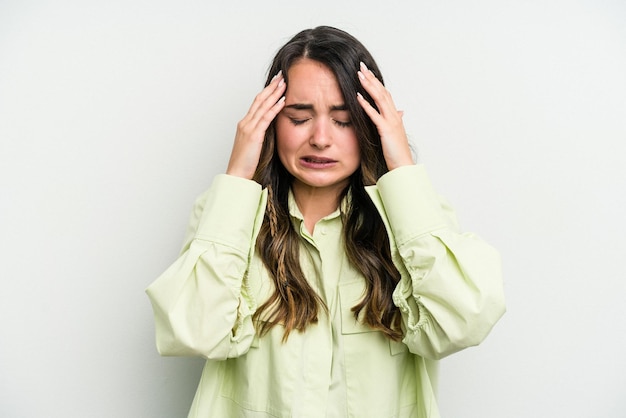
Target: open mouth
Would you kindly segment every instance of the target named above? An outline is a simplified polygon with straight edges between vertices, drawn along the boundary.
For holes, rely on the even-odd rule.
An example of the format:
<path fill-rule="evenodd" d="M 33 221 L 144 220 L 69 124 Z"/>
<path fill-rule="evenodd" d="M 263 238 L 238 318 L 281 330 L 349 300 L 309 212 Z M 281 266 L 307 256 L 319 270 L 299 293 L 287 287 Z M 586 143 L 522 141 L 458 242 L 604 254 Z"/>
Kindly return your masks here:
<path fill-rule="evenodd" d="M 307 156 L 302 158 L 303 161 L 307 163 L 314 164 L 326 164 L 333 163 L 336 161 L 331 159 L 321 157 Z"/>

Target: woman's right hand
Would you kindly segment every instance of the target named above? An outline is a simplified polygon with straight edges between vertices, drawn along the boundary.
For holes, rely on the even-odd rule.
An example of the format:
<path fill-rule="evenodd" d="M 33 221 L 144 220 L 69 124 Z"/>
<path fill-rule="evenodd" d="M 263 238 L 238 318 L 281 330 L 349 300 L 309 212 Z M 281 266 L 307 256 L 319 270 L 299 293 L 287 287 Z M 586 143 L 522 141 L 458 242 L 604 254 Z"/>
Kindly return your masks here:
<path fill-rule="evenodd" d="M 273 79 L 255 98 L 247 114 L 238 124 L 235 139 L 226 174 L 232 175 L 248 179 L 252 179 L 258 164 L 266 130 L 272 121 L 284 106 L 284 94 L 286 87 L 282 73 L 280 71 Z"/>

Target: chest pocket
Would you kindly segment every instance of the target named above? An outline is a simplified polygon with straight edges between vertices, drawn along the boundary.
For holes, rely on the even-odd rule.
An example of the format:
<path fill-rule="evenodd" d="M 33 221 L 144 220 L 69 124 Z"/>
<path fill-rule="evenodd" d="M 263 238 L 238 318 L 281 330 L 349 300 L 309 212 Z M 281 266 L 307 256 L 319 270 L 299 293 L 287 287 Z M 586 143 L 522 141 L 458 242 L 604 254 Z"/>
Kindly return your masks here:
<path fill-rule="evenodd" d="M 352 309 L 355 306 L 361 301 L 365 293 L 365 283 L 361 280 L 340 284 L 341 322 L 341 334 L 346 335 L 368 333 L 374 332 L 380 334 L 385 340 L 389 342 L 389 355 L 395 355 L 408 352 L 408 347 L 403 343 L 399 341 L 394 341 L 386 337 L 379 331 L 373 329 L 362 321 L 361 319 L 357 320 Z"/>
<path fill-rule="evenodd" d="M 355 318 L 352 308 L 362 300 L 365 290 L 365 284 L 363 280 L 339 284 L 341 319 L 341 332 L 343 339 L 344 357 L 347 388 L 358 387 L 361 393 L 376 393 L 376 397 L 368 399 L 367 411 L 361 410 L 363 403 L 357 401 L 359 394 L 348 394 L 348 408 L 352 416 L 402 417 L 405 411 L 417 402 L 417 381 L 414 371 L 414 355 L 410 353 L 404 343 L 390 340 L 381 332 L 373 329 Z"/>

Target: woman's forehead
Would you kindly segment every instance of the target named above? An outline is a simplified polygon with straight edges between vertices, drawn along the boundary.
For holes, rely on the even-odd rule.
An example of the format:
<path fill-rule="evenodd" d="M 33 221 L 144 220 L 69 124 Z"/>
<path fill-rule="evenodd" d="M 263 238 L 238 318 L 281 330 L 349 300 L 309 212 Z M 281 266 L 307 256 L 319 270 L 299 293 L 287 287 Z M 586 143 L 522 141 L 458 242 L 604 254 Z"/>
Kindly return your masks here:
<path fill-rule="evenodd" d="M 317 61 L 306 59 L 301 59 L 289 68 L 288 72 L 286 98 L 286 107 L 299 110 L 303 110 L 320 107 L 335 110 L 345 110 L 344 98 L 335 75 L 329 67 Z"/>

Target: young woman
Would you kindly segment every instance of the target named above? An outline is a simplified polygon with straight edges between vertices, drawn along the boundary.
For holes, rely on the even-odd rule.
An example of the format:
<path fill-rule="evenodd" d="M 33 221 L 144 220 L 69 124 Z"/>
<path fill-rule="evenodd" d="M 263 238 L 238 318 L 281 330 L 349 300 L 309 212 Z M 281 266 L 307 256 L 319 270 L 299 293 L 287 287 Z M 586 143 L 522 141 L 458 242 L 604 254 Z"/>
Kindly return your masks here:
<path fill-rule="evenodd" d="M 439 417 L 436 399 L 437 359 L 481 342 L 505 311 L 498 253 L 473 235 L 458 232 L 451 209 L 438 199 L 422 166 L 414 164 L 401 118 L 370 53 L 353 36 L 332 27 L 320 27 L 299 33 L 277 52 L 265 87 L 238 126 L 227 173 L 216 176 L 210 189 L 198 198 L 181 255 L 168 270 L 147 289 L 155 313 L 157 344 L 160 354 L 202 356 L 207 360 L 189 417 L 376 417 Z"/>

